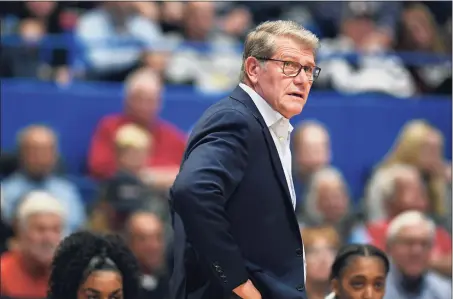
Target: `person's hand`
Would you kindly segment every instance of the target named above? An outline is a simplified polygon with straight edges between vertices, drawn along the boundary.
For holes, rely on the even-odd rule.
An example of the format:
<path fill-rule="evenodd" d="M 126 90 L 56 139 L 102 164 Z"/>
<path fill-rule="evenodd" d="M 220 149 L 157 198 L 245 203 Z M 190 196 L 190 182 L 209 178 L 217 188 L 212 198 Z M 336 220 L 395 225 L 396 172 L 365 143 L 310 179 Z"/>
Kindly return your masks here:
<path fill-rule="evenodd" d="M 247 280 L 245 283 L 237 287 L 232 291 L 241 298 L 244 299 L 262 299 L 261 295 L 250 280 Z"/>

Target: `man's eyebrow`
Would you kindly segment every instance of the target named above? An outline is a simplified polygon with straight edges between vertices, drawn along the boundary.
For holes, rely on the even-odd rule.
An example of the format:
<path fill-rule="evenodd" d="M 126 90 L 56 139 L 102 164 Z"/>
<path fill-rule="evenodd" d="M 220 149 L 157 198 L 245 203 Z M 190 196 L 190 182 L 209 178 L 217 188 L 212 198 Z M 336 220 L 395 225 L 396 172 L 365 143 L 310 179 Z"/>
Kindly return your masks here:
<path fill-rule="evenodd" d="M 295 56 L 288 54 L 282 54 L 279 59 L 282 60 L 296 62 L 304 66 L 308 66 L 312 67 L 316 66 L 315 62 L 310 61 L 302 64 L 298 60 Z"/>

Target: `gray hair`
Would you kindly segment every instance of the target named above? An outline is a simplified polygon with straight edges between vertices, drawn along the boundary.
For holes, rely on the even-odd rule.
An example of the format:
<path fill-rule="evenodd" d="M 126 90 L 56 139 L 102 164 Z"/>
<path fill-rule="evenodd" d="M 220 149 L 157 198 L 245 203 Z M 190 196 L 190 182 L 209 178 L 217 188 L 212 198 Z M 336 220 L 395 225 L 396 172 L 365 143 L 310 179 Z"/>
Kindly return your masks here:
<path fill-rule="evenodd" d="M 386 236 L 387 244 L 395 240 L 402 229 L 409 227 L 413 227 L 415 226 L 422 225 L 426 226 L 429 230 L 431 239 L 433 240 L 435 236 L 436 227 L 433 221 L 426 216 L 422 213 L 418 211 L 407 211 L 400 214 L 391 221 L 387 230 Z"/>
<path fill-rule="evenodd" d="M 23 200 L 19 205 L 17 211 L 17 219 L 19 223 L 22 227 L 25 227 L 30 216 L 38 214 L 54 214 L 61 217 L 64 222 L 66 216 L 66 212 L 62 204 L 54 197 L 50 194 L 46 192 L 42 191 L 32 191 L 25 196 Z"/>
<path fill-rule="evenodd" d="M 151 84 L 156 83 L 160 85 L 161 83 L 161 79 L 157 72 L 151 69 L 147 68 L 142 68 L 130 74 L 129 74 L 125 80 L 125 89 L 126 97 L 134 90 L 139 86 L 148 86 Z"/>
<path fill-rule="evenodd" d="M 248 57 L 270 57 L 276 52 L 276 42 L 275 44 L 276 37 L 288 37 L 296 40 L 312 49 L 314 53 L 319 47 L 319 40 L 314 33 L 313 33 L 297 23 L 293 21 L 283 20 L 278 20 L 276 21 L 267 21 L 259 25 L 247 35 L 245 42 L 242 63 L 240 77 L 240 81 L 243 83 L 246 75 L 245 66 L 245 62 Z"/>
<path fill-rule="evenodd" d="M 367 188 L 366 193 L 365 206 L 366 204 L 367 215 L 371 216 L 369 220 L 378 220 L 386 217 L 385 207 L 384 203 L 393 197 L 395 191 L 397 178 L 408 177 L 420 176 L 416 168 L 410 165 L 404 164 L 396 164 L 380 169 L 376 172 Z"/>
<path fill-rule="evenodd" d="M 334 180 L 340 182 L 348 196 L 349 194 L 348 187 L 345 180 L 343 175 L 337 168 L 330 166 L 319 170 L 314 173 L 310 182 L 307 194 L 305 201 L 305 209 L 309 214 L 312 219 L 316 221 L 322 221 L 323 217 L 317 207 L 318 194 L 319 190 L 319 186 L 322 182 L 326 181 L 330 181 Z"/>

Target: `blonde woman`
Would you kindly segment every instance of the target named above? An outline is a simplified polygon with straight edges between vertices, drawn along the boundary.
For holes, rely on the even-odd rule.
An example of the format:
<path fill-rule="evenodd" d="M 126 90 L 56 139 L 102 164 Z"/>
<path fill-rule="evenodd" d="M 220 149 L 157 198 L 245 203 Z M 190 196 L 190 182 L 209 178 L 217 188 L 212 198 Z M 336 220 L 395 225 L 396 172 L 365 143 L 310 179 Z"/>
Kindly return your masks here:
<path fill-rule="evenodd" d="M 306 271 L 307 275 L 306 284 L 307 297 L 311 299 L 322 299 L 331 291 L 329 278 L 332 265 L 341 243 L 340 237 L 339 236 L 334 228 L 329 226 L 304 228 L 301 231 L 304 243 L 306 263 Z"/>
<path fill-rule="evenodd" d="M 405 164 L 414 166 L 420 173 L 422 177 L 429 196 L 429 211 L 434 216 L 441 217 L 446 215 L 446 201 L 451 200 L 447 193 L 451 179 L 451 167 L 444 161 L 443 154 L 443 145 L 444 141 L 441 132 L 423 120 L 412 120 L 405 124 L 390 151 L 378 167 L 367 189 L 366 202 L 366 208 L 369 220 L 378 220 L 385 217 L 379 181 L 379 173 L 389 167 L 398 164 Z"/>

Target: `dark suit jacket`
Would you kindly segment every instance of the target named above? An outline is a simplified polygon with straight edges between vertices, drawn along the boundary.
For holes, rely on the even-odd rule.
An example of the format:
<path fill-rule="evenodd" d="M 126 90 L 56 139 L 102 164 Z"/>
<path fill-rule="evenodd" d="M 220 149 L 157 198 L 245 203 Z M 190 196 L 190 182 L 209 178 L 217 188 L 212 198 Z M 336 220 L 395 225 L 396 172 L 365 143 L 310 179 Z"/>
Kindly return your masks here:
<path fill-rule="evenodd" d="M 233 289 L 250 279 L 262 294 L 263 299 L 306 299 L 304 281 L 304 267 L 302 241 L 282 166 L 270 132 L 257 108 L 246 92 L 238 86 L 230 96 L 216 103 L 207 110 L 193 128 L 179 173 L 170 191 L 174 231 L 173 266 L 170 289 L 172 299 L 214 299 L 231 298 Z"/>

